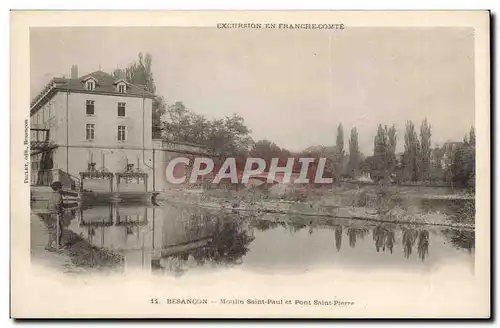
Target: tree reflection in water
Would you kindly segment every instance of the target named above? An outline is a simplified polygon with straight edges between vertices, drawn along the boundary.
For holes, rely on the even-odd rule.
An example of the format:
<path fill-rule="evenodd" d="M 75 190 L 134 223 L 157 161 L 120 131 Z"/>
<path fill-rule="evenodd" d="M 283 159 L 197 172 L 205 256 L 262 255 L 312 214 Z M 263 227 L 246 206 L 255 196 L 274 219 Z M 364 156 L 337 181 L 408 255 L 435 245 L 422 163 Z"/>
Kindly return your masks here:
<path fill-rule="evenodd" d="M 254 236 L 249 236 L 246 229 L 242 229 L 239 220 L 226 216 L 217 221 L 218 226 L 214 233 L 211 242 L 205 247 L 201 249 L 204 251 L 200 254 L 206 260 L 216 264 L 224 264 L 228 265 L 241 264 L 241 259 L 249 250 L 247 246 L 254 240 Z"/>
<path fill-rule="evenodd" d="M 392 255 L 395 241 L 395 232 L 393 228 L 388 225 L 382 224 L 375 227 L 372 232 L 373 239 L 375 243 L 375 247 L 378 253 L 382 249 L 383 253 L 387 248 Z"/>
<path fill-rule="evenodd" d="M 358 239 L 362 239 L 368 234 L 369 230 L 364 228 L 357 228 L 349 227 L 351 228 L 347 228 L 347 235 L 349 239 L 349 244 L 351 248 L 354 248 Z"/>
<path fill-rule="evenodd" d="M 419 258 L 423 261 L 425 260 L 428 255 L 429 251 L 429 232 L 426 230 L 420 230 L 418 233 L 418 252 Z"/>
<path fill-rule="evenodd" d="M 260 231 L 264 231 L 278 227 L 280 224 L 279 222 L 268 220 L 253 220 L 251 224 L 254 228 Z"/>
<path fill-rule="evenodd" d="M 304 224 L 295 223 L 291 223 L 289 226 L 289 229 L 291 233 L 296 233 L 301 230 L 308 226 Z"/>
<path fill-rule="evenodd" d="M 229 214 L 220 214 L 214 215 L 210 213 L 190 213 L 188 222 L 186 222 L 186 229 L 188 240 L 204 240 L 205 242 L 198 247 L 167 256 L 164 256 L 162 261 L 155 268 L 166 271 L 176 276 L 181 276 L 187 271 L 186 267 L 190 257 L 198 267 L 206 264 L 223 265 L 236 265 L 242 263 L 241 259 L 249 250 L 248 245 L 255 239 L 248 232 L 244 225 L 245 221 L 237 216 L 234 217 Z M 274 223 L 270 221 L 270 225 L 262 224 L 258 227 L 266 229 L 273 227 Z"/>
<path fill-rule="evenodd" d="M 452 245 L 458 249 L 466 249 L 470 254 L 475 247 L 475 231 L 465 230 L 451 229 L 447 229 L 442 231 L 443 235 L 447 238 Z"/>
<path fill-rule="evenodd" d="M 342 244 L 342 235 L 343 229 L 341 225 L 337 226 L 336 226 L 334 230 L 335 236 L 335 244 L 337 251 L 340 251 Z"/>
<path fill-rule="evenodd" d="M 249 252 L 249 244 L 254 240 L 253 231 L 265 231 L 282 227 L 292 233 L 308 227 L 311 232 L 314 226 L 312 221 L 308 225 L 302 220 L 278 221 L 274 219 L 248 219 L 229 213 L 192 213 L 190 210 L 185 227 L 187 234 L 187 239 L 191 241 L 191 249 L 178 252 L 163 257 L 161 263 L 155 264 L 155 268 L 161 266 L 163 271 L 168 271 L 177 276 L 184 274 L 191 265 L 200 266 L 204 265 L 229 266 L 241 264 L 243 256 Z M 401 236 L 403 253 L 406 259 L 410 259 L 414 248 L 416 244 L 419 259 L 423 262 L 429 257 L 430 237 L 429 231 L 418 226 L 405 226 L 389 223 L 384 223 L 374 226 L 371 230 L 376 251 L 393 253 L 396 242 L 396 233 Z M 370 228 L 354 227 L 346 225 L 339 224 L 329 227 L 334 233 L 336 251 L 340 252 L 342 245 L 343 231 L 348 239 L 350 248 L 355 248 L 359 240 L 364 238 L 370 232 Z M 452 244 L 459 248 L 464 248 L 470 251 L 474 246 L 474 232 L 449 229 L 442 232 Z"/>
<path fill-rule="evenodd" d="M 406 258 L 410 258 L 411 255 L 413 250 L 413 247 L 416 241 L 418 234 L 417 230 L 413 228 L 403 228 L 402 235 L 402 244 L 404 252 L 404 254 Z"/>

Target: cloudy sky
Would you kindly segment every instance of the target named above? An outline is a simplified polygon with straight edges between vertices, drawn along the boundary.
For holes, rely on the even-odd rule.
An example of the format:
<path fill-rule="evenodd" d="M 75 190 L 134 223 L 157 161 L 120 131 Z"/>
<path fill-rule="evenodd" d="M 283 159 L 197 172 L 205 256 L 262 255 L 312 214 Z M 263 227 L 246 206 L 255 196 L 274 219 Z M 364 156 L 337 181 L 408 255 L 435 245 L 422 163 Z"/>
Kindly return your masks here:
<path fill-rule="evenodd" d="M 311 145 L 334 145 L 337 125 L 343 123 L 347 148 L 348 131 L 355 126 L 359 133 L 361 151 L 370 155 L 373 150 L 373 140 L 378 124 L 396 125 L 398 133 L 398 150 L 402 150 L 405 121 L 411 120 L 419 124 L 426 116 L 432 125 L 433 143 L 442 143 L 449 140 L 460 140 L 474 122 L 474 39 L 472 30 L 463 28 L 351 28 L 329 31 L 255 30 L 234 30 L 210 28 L 177 28 L 145 27 L 141 28 L 41 28 L 31 29 L 31 94 L 35 94 L 54 76 L 69 76 L 71 65 L 78 64 L 80 76 L 99 69 L 109 72 L 118 67 L 123 68 L 136 59 L 139 52 L 149 52 L 153 58 L 153 70 L 158 94 L 163 95 L 169 102 L 183 101 L 189 109 L 213 118 L 239 113 L 251 129 L 254 140 L 267 138 L 290 150 L 299 150 Z"/>

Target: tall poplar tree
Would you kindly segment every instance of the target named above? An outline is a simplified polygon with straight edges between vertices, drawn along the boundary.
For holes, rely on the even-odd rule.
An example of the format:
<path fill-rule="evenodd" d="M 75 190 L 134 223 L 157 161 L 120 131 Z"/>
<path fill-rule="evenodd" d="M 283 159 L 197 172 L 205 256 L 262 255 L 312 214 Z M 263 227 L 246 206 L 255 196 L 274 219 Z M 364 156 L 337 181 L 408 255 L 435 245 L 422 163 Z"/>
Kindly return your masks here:
<path fill-rule="evenodd" d="M 388 142 L 387 127 L 384 128 L 379 124 L 376 135 L 374 139 L 374 152 L 373 156 L 372 179 L 377 180 L 387 179 L 389 174 L 388 169 L 387 161 L 388 155 Z"/>
<path fill-rule="evenodd" d="M 410 180 L 413 181 L 418 181 L 420 173 L 419 166 L 419 162 L 420 144 L 415 128 L 413 121 L 407 121 L 406 126 L 405 136 L 404 155 L 404 167 Z"/>
<path fill-rule="evenodd" d="M 387 166 L 388 174 L 391 175 L 395 172 L 396 164 L 396 153 L 397 139 L 396 128 L 394 124 L 392 127 L 387 130 L 387 127 L 385 128 L 387 132 Z"/>
<path fill-rule="evenodd" d="M 350 132 L 349 147 L 349 156 L 348 169 L 348 173 L 351 178 L 355 178 L 359 175 L 360 158 L 359 144 L 358 137 L 358 133 L 356 127 L 353 127 Z"/>
<path fill-rule="evenodd" d="M 420 176 L 421 180 L 425 181 L 429 180 L 431 165 L 431 127 L 426 117 L 422 122 L 420 129 L 420 159 L 419 157 L 420 165 L 419 167 L 420 171 Z"/>
<path fill-rule="evenodd" d="M 337 129 L 336 144 L 335 155 L 334 172 L 334 176 L 337 182 L 339 182 L 342 174 L 343 168 L 343 161 L 345 152 L 344 147 L 344 134 L 342 124 L 339 124 Z"/>

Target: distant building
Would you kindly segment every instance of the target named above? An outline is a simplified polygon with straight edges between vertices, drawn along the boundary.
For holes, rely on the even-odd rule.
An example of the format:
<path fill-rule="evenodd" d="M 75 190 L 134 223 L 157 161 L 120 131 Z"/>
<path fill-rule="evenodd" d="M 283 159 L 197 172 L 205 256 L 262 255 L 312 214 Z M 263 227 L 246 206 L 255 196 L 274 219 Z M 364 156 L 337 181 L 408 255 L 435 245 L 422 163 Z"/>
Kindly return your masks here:
<path fill-rule="evenodd" d="M 404 163 L 403 164 L 404 158 L 404 153 L 402 152 L 400 152 L 396 154 L 396 167 L 402 167 Z"/>
<path fill-rule="evenodd" d="M 436 148 L 432 149 L 431 154 L 431 163 L 433 166 L 437 166 L 443 169 L 447 169 L 451 166 L 455 150 L 464 144 L 461 142 L 447 142 L 441 147 Z"/>

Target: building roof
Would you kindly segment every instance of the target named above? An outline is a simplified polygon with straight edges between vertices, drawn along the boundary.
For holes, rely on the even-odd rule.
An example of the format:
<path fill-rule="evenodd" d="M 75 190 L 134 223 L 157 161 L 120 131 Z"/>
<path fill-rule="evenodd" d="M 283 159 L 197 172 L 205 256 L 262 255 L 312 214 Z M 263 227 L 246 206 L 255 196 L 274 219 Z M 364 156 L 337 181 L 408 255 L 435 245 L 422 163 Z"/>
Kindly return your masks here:
<path fill-rule="evenodd" d="M 122 96 L 143 97 L 154 97 L 154 94 L 147 91 L 145 86 L 142 86 L 128 83 L 121 78 L 117 78 L 105 72 L 99 70 L 77 78 L 53 78 L 38 95 L 32 100 L 31 105 L 33 111 L 43 99 L 49 94 L 54 91 L 68 91 L 101 94 L 113 94 Z M 90 77 L 97 82 L 93 90 L 88 90 L 84 82 L 88 80 Z M 119 93 L 116 87 L 117 82 L 122 82 L 126 84 L 126 89 L 124 93 Z"/>

